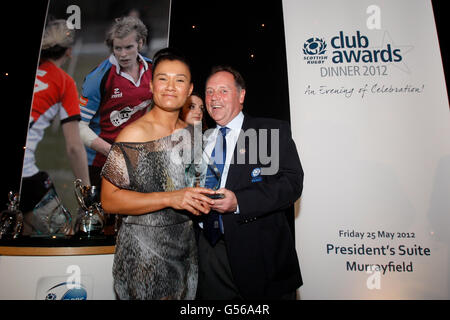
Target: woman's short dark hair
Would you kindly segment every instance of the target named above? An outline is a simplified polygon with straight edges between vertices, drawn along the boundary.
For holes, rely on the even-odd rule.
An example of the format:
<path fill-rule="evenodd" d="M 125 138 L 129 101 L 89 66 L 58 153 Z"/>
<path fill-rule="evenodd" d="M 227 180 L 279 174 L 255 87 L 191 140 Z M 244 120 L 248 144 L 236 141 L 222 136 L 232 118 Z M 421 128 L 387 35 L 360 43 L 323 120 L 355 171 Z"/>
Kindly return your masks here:
<path fill-rule="evenodd" d="M 184 63 L 188 68 L 190 73 L 192 74 L 190 63 L 186 56 L 180 51 L 178 49 L 169 47 L 168 48 L 164 48 L 155 53 L 152 60 L 152 65 L 153 71 L 155 70 L 157 66 L 160 62 L 168 60 L 171 61 L 180 61 Z"/>

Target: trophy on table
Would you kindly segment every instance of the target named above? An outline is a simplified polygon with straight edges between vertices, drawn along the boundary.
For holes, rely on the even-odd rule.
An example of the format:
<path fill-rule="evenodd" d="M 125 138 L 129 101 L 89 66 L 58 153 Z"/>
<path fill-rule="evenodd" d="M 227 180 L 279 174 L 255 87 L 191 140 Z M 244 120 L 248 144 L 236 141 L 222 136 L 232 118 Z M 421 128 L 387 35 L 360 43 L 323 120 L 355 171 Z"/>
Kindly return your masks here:
<path fill-rule="evenodd" d="M 72 225 L 72 217 L 69 211 L 63 205 L 53 185 L 52 186 L 37 205 L 33 208 L 31 222 L 32 231 L 31 236 L 46 236 L 50 235 L 55 236 L 63 236 L 71 234 L 72 230 L 71 223 Z"/>
<path fill-rule="evenodd" d="M 18 209 L 20 197 L 18 193 L 13 193 L 11 190 L 8 195 L 9 200 L 8 209 L 4 211 L 0 214 L 0 239 L 15 239 L 19 237 L 22 231 L 23 225 L 23 216 L 22 212 Z"/>
<path fill-rule="evenodd" d="M 75 227 L 75 233 L 84 236 L 98 235 L 103 232 L 104 220 L 104 214 L 100 202 L 100 198 L 99 189 L 95 186 L 83 186 L 81 179 L 77 179 L 74 181 L 75 191 L 75 195 L 79 205 L 80 205 L 79 215 Z"/>

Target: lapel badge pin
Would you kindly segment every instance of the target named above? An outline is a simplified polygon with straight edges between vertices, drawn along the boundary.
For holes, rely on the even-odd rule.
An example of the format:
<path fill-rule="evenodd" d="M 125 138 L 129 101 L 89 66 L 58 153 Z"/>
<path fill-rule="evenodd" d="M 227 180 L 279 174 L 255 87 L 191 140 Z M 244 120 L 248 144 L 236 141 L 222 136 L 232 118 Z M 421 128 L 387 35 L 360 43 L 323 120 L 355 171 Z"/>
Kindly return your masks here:
<path fill-rule="evenodd" d="M 257 182 L 258 182 L 262 181 L 261 170 L 261 168 L 254 168 L 251 173 L 252 180 L 251 181 L 252 183 Z"/>
<path fill-rule="evenodd" d="M 252 171 L 251 176 L 254 178 L 260 175 L 261 173 L 261 169 L 259 168 L 254 168 Z"/>

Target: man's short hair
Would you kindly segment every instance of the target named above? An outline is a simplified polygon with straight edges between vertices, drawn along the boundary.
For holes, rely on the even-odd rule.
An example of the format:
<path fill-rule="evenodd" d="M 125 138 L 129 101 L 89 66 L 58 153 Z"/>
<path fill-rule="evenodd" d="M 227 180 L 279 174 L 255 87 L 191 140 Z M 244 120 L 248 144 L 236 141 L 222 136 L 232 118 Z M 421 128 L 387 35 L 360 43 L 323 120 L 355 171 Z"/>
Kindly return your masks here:
<path fill-rule="evenodd" d="M 245 81 L 241 74 L 234 68 L 232 66 L 226 65 L 217 65 L 212 68 L 210 73 L 208 77 L 207 78 L 206 82 L 208 81 L 210 77 L 217 73 L 222 71 L 231 73 L 233 75 L 237 89 L 246 89 L 246 86 Z"/>

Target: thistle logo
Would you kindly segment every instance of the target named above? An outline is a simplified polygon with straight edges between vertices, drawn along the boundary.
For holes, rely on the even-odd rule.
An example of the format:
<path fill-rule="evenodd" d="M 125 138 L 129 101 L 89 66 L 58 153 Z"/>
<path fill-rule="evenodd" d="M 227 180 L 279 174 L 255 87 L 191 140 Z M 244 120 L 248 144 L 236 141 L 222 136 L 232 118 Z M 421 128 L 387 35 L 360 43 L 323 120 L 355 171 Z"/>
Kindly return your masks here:
<path fill-rule="evenodd" d="M 323 39 L 315 38 L 310 38 L 305 42 L 303 50 L 304 54 L 311 55 L 324 54 L 326 51 L 326 44 L 324 40 Z"/>
<path fill-rule="evenodd" d="M 323 64 L 324 62 L 328 57 L 324 55 L 326 53 L 326 49 L 327 47 L 326 42 L 322 39 L 313 37 L 309 39 L 305 42 L 303 46 L 304 60 L 306 60 L 308 65 L 309 64 Z"/>

